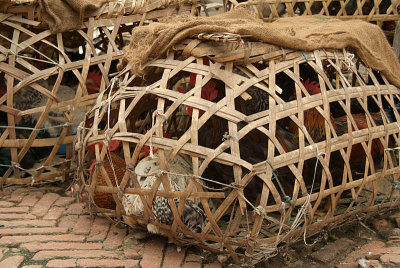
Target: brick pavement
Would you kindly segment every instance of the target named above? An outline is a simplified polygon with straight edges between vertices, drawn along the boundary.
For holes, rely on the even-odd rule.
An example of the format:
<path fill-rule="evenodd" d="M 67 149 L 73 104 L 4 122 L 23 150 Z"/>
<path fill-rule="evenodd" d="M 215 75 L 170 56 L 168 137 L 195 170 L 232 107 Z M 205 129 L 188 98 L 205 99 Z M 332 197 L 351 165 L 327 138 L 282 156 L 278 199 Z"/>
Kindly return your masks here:
<path fill-rule="evenodd" d="M 125 226 L 114 225 L 108 220 L 99 216 L 90 216 L 83 203 L 76 202 L 74 198 L 67 196 L 62 188 L 53 186 L 40 188 L 21 187 L 17 188 L 7 188 L 0 193 L 0 266 L 9 268 L 16 267 L 32 268 L 41 267 L 178 267 L 202 267 L 208 264 L 201 257 L 195 256 L 184 249 L 178 252 L 175 246 L 167 244 L 164 238 L 153 236 L 143 239 L 147 234 L 138 234 L 137 230 L 129 229 Z M 214 263 L 215 267 L 221 267 L 219 263 Z"/>
<path fill-rule="evenodd" d="M 216 256 L 206 259 L 209 255 L 182 248 L 179 252 L 174 245 L 169 245 L 163 237 L 150 236 L 145 233 L 122 226 L 115 225 L 103 217 L 89 215 L 83 203 L 76 202 L 74 198 L 66 195 L 61 187 L 52 186 L 39 188 L 8 188 L 0 192 L 0 267 L 19 267 L 30 268 L 45 267 L 141 267 L 146 268 L 155 267 L 216 268 L 224 266 L 235 266 L 228 262 L 221 266 L 216 260 Z M 291 247 L 285 252 L 270 260 L 270 267 L 336 267 L 340 268 L 357 267 L 400 267 L 400 211 L 385 218 L 377 218 L 365 225 L 359 227 L 359 233 L 352 236 L 348 234 L 309 246 L 300 243 Z"/>

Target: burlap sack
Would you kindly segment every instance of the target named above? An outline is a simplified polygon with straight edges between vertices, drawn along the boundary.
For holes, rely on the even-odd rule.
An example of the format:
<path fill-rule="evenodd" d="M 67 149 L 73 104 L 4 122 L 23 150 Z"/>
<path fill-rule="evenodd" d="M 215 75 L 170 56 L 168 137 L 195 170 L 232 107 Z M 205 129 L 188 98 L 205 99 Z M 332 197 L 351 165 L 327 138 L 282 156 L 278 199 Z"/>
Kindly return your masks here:
<path fill-rule="evenodd" d="M 41 9 L 41 13 L 44 20 L 48 25 L 52 33 L 62 32 L 72 30 L 80 29 L 82 25 L 83 18 L 88 16 L 92 16 L 96 15 L 98 11 L 102 6 L 105 2 L 110 2 L 110 0 L 39 0 L 39 4 Z"/>
<path fill-rule="evenodd" d="M 377 26 L 360 20 L 342 21 L 331 17 L 319 16 L 302 16 L 286 18 L 282 18 L 272 23 L 265 23 L 255 17 L 245 9 L 239 8 L 230 12 L 211 17 L 197 17 L 181 16 L 167 19 L 163 22 L 152 23 L 147 26 L 134 28 L 132 35 L 131 43 L 125 49 L 125 54 L 119 67 L 121 69 L 130 61 L 132 74 L 143 75 L 142 65 L 151 60 L 163 57 L 168 49 L 182 40 L 200 33 L 217 33 L 228 32 L 243 35 L 249 35 L 263 42 L 291 49 L 306 51 L 311 51 L 321 49 L 341 49 L 346 48 L 356 53 L 363 61 L 368 66 L 383 73 L 394 85 L 400 87 L 400 65 L 382 30 Z"/>

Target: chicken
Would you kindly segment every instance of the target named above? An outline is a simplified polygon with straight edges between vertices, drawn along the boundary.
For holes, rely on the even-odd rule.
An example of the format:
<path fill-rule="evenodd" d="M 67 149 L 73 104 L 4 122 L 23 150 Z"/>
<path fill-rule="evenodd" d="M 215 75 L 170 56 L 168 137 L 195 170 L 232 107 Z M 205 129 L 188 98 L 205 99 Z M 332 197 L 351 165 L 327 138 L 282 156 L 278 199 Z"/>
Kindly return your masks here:
<path fill-rule="evenodd" d="M 18 109 L 22 111 L 45 106 L 48 98 L 46 97 L 38 91 L 29 86 L 26 86 L 14 94 L 14 108 Z M 63 113 L 52 110 L 48 115 L 42 126 L 45 129 L 49 132 L 51 137 L 55 137 L 62 131 L 62 127 L 65 123 L 65 119 Z M 65 85 L 60 85 L 56 95 L 62 101 L 66 101 L 75 99 L 76 89 Z M 99 78 L 101 82 L 101 75 L 93 71 L 88 74 L 87 86 L 89 93 L 94 93 L 100 87 Z M 85 107 L 79 107 L 71 123 L 72 131 L 75 132 L 78 126 L 83 119 L 86 111 Z M 36 113 L 26 117 L 32 120 L 31 127 L 34 127 L 34 122 L 38 121 L 41 113 Z M 47 80 L 42 80 L 37 83 L 46 88 L 51 90 L 52 87 Z"/>
<path fill-rule="evenodd" d="M 305 127 L 313 140 L 316 143 L 320 142 L 326 139 L 327 130 L 325 124 L 325 118 L 314 108 L 304 111 L 304 121 Z M 364 149 L 361 143 L 357 143 L 352 146 L 351 153 L 349 161 L 351 166 L 354 171 L 363 171 L 365 166 L 366 154 Z M 343 116 L 334 118 L 331 114 L 330 116 L 330 120 L 334 130 L 338 136 L 348 133 L 347 116 Z M 374 139 L 371 148 L 371 154 L 375 163 L 379 163 L 383 158 L 384 150 L 384 146 L 379 139 Z M 368 128 L 366 113 L 359 113 L 357 114 L 351 114 L 354 120 L 358 129 L 363 129 Z M 319 94 L 321 91 L 318 82 L 307 79 L 303 84 L 310 95 Z M 343 169 L 343 159 L 337 162 L 336 160 L 341 158 L 338 151 L 332 153 L 333 162 L 331 160 L 331 167 L 341 170 Z M 380 112 L 376 113 L 371 113 L 371 117 L 377 125 L 383 125 L 383 120 Z M 298 127 L 292 120 L 289 125 L 289 131 L 297 136 L 299 129 Z M 395 120 L 392 109 L 384 109 L 385 112 L 391 123 Z M 352 125 L 352 130 L 356 130 L 355 129 Z"/>
<path fill-rule="evenodd" d="M 192 174 L 192 170 L 191 165 L 183 155 L 177 154 L 170 166 L 168 177 L 170 184 L 171 191 L 183 191 L 187 185 L 187 177 L 179 175 L 177 174 L 188 175 Z M 203 210 L 199 205 L 199 200 L 186 199 L 185 205 L 181 217 L 181 219 L 190 231 L 200 233 L 205 225 L 206 221 L 206 216 Z M 141 187 L 145 189 L 150 189 L 157 179 L 157 174 L 160 174 L 158 155 L 155 155 L 154 158 L 146 157 L 139 162 L 135 168 L 135 172 Z M 165 197 L 156 196 L 153 201 L 152 208 L 151 208 L 157 221 L 164 224 L 170 225 L 173 223 L 174 217 L 173 213 L 167 198 Z M 127 215 L 132 215 L 139 216 L 143 215 L 144 207 L 139 195 L 131 194 L 124 194 L 122 202 L 124 208 Z M 158 227 L 152 224 L 148 224 L 147 228 L 149 232 L 154 233 L 163 234 Z M 179 198 L 174 198 L 175 205 L 178 207 L 180 202 Z M 157 190 L 165 190 L 162 182 Z"/>
<path fill-rule="evenodd" d="M 31 147 L 22 159 L 19 164 L 22 169 L 29 169 L 33 167 L 36 161 L 41 159 L 50 153 L 52 147 Z M 11 165 L 11 153 L 10 148 L 6 147 L 0 147 L 0 176 L 3 176 L 8 169 Z M 32 131 L 25 129 L 19 127 L 29 127 L 30 122 L 26 122 L 23 118 L 16 126 L 16 137 L 22 139 L 27 139 Z M 7 113 L 0 111 L 0 126 L 7 126 Z M 50 137 L 47 131 L 42 130 L 38 132 L 37 136 L 39 139 L 48 138 Z M 1 137 L 5 129 L 5 128 L 0 127 L 0 135 Z"/>

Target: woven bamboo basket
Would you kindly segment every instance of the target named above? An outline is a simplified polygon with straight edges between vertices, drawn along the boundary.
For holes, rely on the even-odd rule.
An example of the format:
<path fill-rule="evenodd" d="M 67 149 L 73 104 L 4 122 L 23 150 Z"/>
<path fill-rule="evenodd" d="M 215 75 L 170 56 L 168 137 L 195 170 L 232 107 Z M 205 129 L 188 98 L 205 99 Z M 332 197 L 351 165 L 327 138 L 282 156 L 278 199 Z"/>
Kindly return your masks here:
<path fill-rule="evenodd" d="M 130 74 L 126 70 L 120 73 L 113 87 L 101 93 L 83 125 L 83 131 L 78 135 L 76 148 L 80 165 L 78 174 L 95 210 L 116 218 L 123 218 L 147 227 L 151 231 L 167 236 L 178 245 L 195 244 L 216 253 L 230 254 L 235 262 L 256 262 L 275 255 L 279 247 L 347 222 L 399 207 L 399 159 L 396 151 L 399 141 L 399 89 L 389 83 L 385 77 L 367 66 L 354 54 L 348 51 L 327 50 L 304 52 L 279 48 L 238 35 L 223 33 L 217 34 L 198 34 L 175 45 L 163 59 L 153 60 L 144 65 L 144 79 Z M 325 135 L 309 129 L 310 117 L 322 119 Z M 200 229 L 193 229 L 188 220 L 188 212 L 198 215 Z M 95 203 L 98 195 L 113 195 L 112 205 Z M 170 222 L 159 216 L 166 208 Z M 320 93 L 308 94 L 310 88 L 318 88 Z M 119 156 L 118 164 L 113 162 L 110 154 Z M 120 147 L 110 145 L 116 141 L 121 143 Z M 125 166 L 125 172 L 115 171 Z M 85 171 L 92 165 L 90 175 Z M 104 94 L 108 99 L 102 103 Z"/>
<path fill-rule="evenodd" d="M 384 21 L 396 21 L 399 19 L 398 8 L 399 3 L 396 1 L 385 0 L 379 1 L 368 1 L 354 0 L 350 1 L 334 0 L 318 0 L 314 1 L 304 0 L 297 1 L 285 0 L 255 0 L 246 1 L 224 0 L 225 9 L 229 9 L 238 6 L 247 6 L 251 9 L 261 18 L 268 21 L 272 21 L 283 16 L 310 15 L 319 15 L 334 16 L 339 19 L 347 20 L 352 19 L 358 19 L 365 20 L 369 22 L 374 22 L 381 26 Z"/>
<path fill-rule="evenodd" d="M 116 63 L 123 53 L 122 48 L 129 41 L 130 33 L 134 27 L 171 15 L 182 14 L 195 14 L 199 9 L 195 0 L 183 0 L 181 1 L 117 1 L 106 3 L 93 17 L 83 17 L 82 26 L 79 30 L 53 33 L 42 16 L 38 1 L 1 1 L 0 14 L 0 90 L 2 91 L 0 99 L 1 126 L 0 133 L 0 155 L 1 161 L 0 188 L 5 184 L 32 184 L 63 179 L 72 172 L 75 166 L 72 159 L 72 145 L 78 125 L 87 109 L 96 102 L 98 93 L 110 86 L 110 74 L 117 72 Z M 89 80 L 96 89 L 93 93 L 89 88 Z M 30 159 L 35 159 L 34 164 Z"/>

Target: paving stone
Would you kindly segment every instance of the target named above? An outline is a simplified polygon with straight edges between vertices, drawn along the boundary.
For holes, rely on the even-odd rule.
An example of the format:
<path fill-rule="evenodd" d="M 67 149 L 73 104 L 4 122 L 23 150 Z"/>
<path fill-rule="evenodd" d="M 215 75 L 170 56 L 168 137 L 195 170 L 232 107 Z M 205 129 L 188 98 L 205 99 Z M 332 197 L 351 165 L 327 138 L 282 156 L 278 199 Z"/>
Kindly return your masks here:
<path fill-rule="evenodd" d="M 11 202 L 5 201 L 0 201 L 0 207 L 2 208 L 9 207 L 13 207 L 15 204 Z"/>
<path fill-rule="evenodd" d="M 366 263 L 366 267 L 369 268 L 382 268 L 382 266 L 378 260 L 368 260 Z"/>
<path fill-rule="evenodd" d="M 126 228 L 121 228 L 115 225 L 112 227 L 108 233 L 107 237 L 103 244 L 105 249 L 117 249 L 121 247 L 123 243 L 127 231 Z"/>
<path fill-rule="evenodd" d="M 385 219 L 377 219 L 372 222 L 372 224 L 375 230 L 379 232 L 385 230 L 390 227 L 389 222 Z"/>
<path fill-rule="evenodd" d="M 215 262 L 213 263 L 204 265 L 204 268 L 222 268 L 222 265 L 219 263 Z"/>
<path fill-rule="evenodd" d="M 37 242 L 54 242 L 58 241 L 73 242 L 82 242 L 85 240 L 85 236 L 79 235 L 67 234 L 64 234 L 60 235 L 35 235 L 19 236 L 13 235 L 15 236 L 4 236 L 0 238 L 0 245 L 9 246 L 17 245 L 22 243 Z"/>
<path fill-rule="evenodd" d="M 62 227 L 39 228 L 35 227 L 36 228 L 8 228 L 0 229 L 0 235 L 10 235 L 29 234 L 57 234 L 66 233 L 68 230 L 68 228 Z"/>
<path fill-rule="evenodd" d="M 69 215 L 61 217 L 59 222 L 58 226 L 62 227 L 66 227 L 72 229 L 74 227 L 78 220 L 78 215 Z"/>
<path fill-rule="evenodd" d="M 64 207 L 51 207 L 48 212 L 43 218 L 44 219 L 52 220 L 56 220 L 60 218 L 63 214 L 66 208 Z"/>
<path fill-rule="evenodd" d="M 40 265 L 26 265 L 22 266 L 22 268 L 41 268 L 44 266 Z"/>
<path fill-rule="evenodd" d="M 68 215 L 78 215 L 82 214 L 83 210 L 84 210 L 85 204 L 83 203 L 74 203 L 70 205 L 69 204 L 67 211 L 63 214 Z"/>
<path fill-rule="evenodd" d="M 75 202 L 75 198 L 71 197 L 61 197 L 53 204 L 54 206 L 65 207 Z"/>
<path fill-rule="evenodd" d="M 18 204 L 18 206 L 22 206 L 23 208 L 23 206 L 32 207 L 36 204 L 39 199 L 40 198 L 34 195 L 27 195 L 29 196 L 25 196 L 22 200 L 21 203 Z"/>
<path fill-rule="evenodd" d="M 35 219 L 37 218 L 33 215 L 27 214 L 0 214 L 0 220 L 20 220 L 27 219 L 27 220 L 31 219 Z"/>
<path fill-rule="evenodd" d="M 100 259 L 102 260 L 94 259 L 81 259 L 77 261 L 77 264 L 81 267 L 124 267 L 128 268 L 139 267 L 139 261 L 137 260 L 114 260 Z M 147 268 L 143 266 L 142 266 L 142 268 Z"/>
<path fill-rule="evenodd" d="M 46 267 L 58 268 L 63 267 L 76 267 L 76 259 L 55 259 L 53 260 L 49 260 L 51 261 L 47 262 Z"/>
<path fill-rule="evenodd" d="M 197 262 L 202 263 L 202 257 L 198 255 L 192 254 L 188 254 L 185 260 L 185 262 Z"/>
<path fill-rule="evenodd" d="M 354 243 L 352 240 L 341 238 L 332 243 L 325 246 L 319 250 L 311 254 L 312 258 L 325 264 L 328 264 L 337 258 L 339 254 L 345 251 L 351 247 Z"/>
<path fill-rule="evenodd" d="M 166 251 L 165 256 L 163 263 L 163 268 L 171 268 L 180 267 L 183 263 L 183 262 L 185 255 L 185 250 L 183 249 L 179 252 L 177 251 L 177 247 L 172 245 L 169 245 Z"/>
<path fill-rule="evenodd" d="M 161 240 L 160 238 L 152 238 L 145 243 L 145 245 L 143 253 L 143 257 L 141 263 L 140 263 L 143 268 L 161 267 L 161 264 L 163 256 L 163 252 L 165 245 L 165 240 Z"/>
<path fill-rule="evenodd" d="M 18 255 L 14 255 L 16 256 L 11 256 L 7 258 L 0 262 L 0 267 L 14 268 L 18 268 L 21 263 L 23 262 L 24 258 L 25 257 Z"/>
<path fill-rule="evenodd" d="M 0 223 L 0 225 L 2 228 L 7 227 L 48 227 L 55 226 L 57 222 L 54 220 L 19 220 L 9 221 L 1 220 Z"/>
<path fill-rule="evenodd" d="M 47 193 L 36 203 L 32 210 L 32 214 L 38 216 L 44 216 L 48 211 L 51 206 L 51 205 L 61 196 L 55 193 Z"/>
<path fill-rule="evenodd" d="M 142 256 L 138 250 L 133 248 L 126 248 L 128 249 L 124 249 L 124 254 L 127 259 L 140 259 Z"/>
<path fill-rule="evenodd" d="M 201 263 L 193 262 L 185 262 L 185 265 L 184 263 L 183 268 L 202 268 L 202 264 Z"/>
<path fill-rule="evenodd" d="M 7 208 L 0 208 L 0 213 L 28 213 L 29 211 L 29 207 L 11 207 Z"/>
<path fill-rule="evenodd" d="M 108 219 L 100 217 L 96 217 L 93 223 L 91 230 L 87 239 L 87 241 L 103 241 L 106 237 L 109 229 L 110 223 L 110 222 Z"/>
<path fill-rule="evenodd" d="M 27 250 L 31 252 L 36 252 L 42 250 L 91 250 L 102 249 L 103 245 L 102 243 L 93 243 L 65 242 L 55 242 L 43 243 L 36 242 L 32 243 L 27 243 L 20 245 L 20 248 Z"/>
<path fill-rule="evenodd" d="M 120 255 L 116 253 L 111 251 L 101 250 L 59 250 L 57 251 L 49 250 L 38 251 L 33 257 L 32 260 L 38 261 L 41 260 L 48 260 L 56 258 L 62 258 L 60 257 L 67 258 L 113 258 L 117 259 L 121 256 Z"/>
<path fill-rule="evenodd" d="M 91 216 L 87 215 L 80 215 L 72 231 L 75 234 L 84 234 L 86 235 L 90 233 L 90 231 L 92 224 L 93 220 Z"/>
<path fill-rule="evenodd" d="M 388 253 L 390 254 L 385 254 L 380 257 L 380 261 L 383 263 L 387 264 L 391 264 L 400 265 L 400 255 L 398 254 Z"/>
<path fill-rule="evenodd" d="M 8 201 L 13 202 L 21 202 L 23 198 L 27 195 L 27 189 L 22 188 L 18 188 L 12 192 L 11 196 L 8 200 Z"/>

